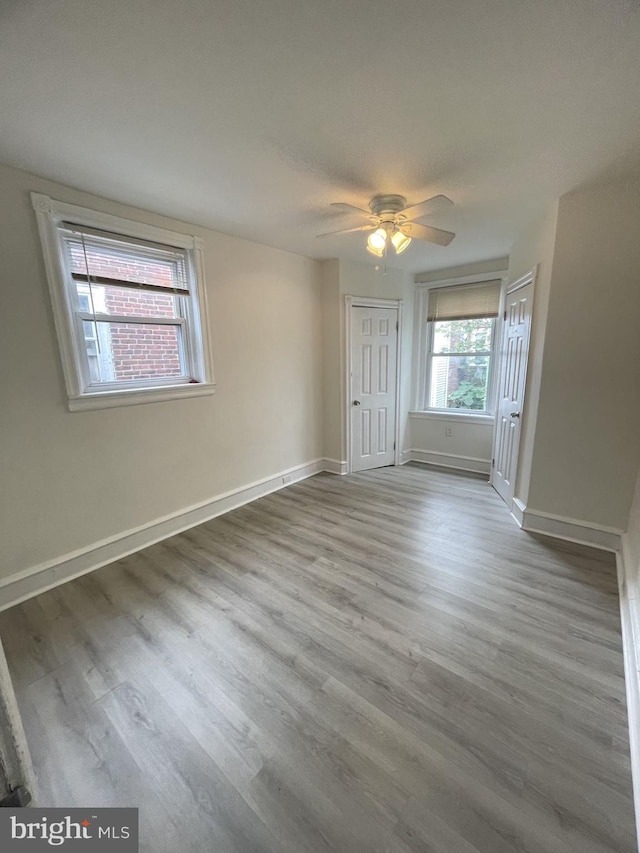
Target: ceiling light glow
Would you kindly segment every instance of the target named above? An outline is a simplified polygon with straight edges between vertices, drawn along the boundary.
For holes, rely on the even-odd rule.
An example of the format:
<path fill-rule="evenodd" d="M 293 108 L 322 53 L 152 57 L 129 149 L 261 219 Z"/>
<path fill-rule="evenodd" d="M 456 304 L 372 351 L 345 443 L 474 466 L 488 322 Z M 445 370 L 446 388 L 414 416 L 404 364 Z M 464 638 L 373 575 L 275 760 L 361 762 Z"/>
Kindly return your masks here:
<path fill-rule="evenodd" d="M 391 236 L 391 241 L 397 254 L 399 255 L 407 249 L 411 243 L 411 238 L 405 235 L 401 231 L 397 231 Z"/>
<path fill-rule="evenodd" d="M 386 231 L 380 227 L 368 237 L 367 244 L 367 250 L 372 254 L 378 257 L 382 257 L 386 246 L 387 236 Z"/>

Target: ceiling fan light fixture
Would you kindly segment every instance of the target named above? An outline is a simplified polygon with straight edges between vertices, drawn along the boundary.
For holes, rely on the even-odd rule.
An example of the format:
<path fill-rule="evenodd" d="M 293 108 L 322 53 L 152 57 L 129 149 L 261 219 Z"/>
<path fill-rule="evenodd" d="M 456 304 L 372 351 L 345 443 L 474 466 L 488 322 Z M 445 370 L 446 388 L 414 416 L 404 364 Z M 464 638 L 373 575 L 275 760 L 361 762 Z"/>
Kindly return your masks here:
<path fill-rule="evenodd" d="M 386 230 L 379 228 L 369 236 L 367 242 L 367 250 L 372 254 L 378 257 L 382 257 L 386 246 L 387 237 Z"/>
<path fill-rule="evenodd" d="M 429 213 L 434 206 L 453 205 L 453 201 L 442 195 L 437 195 L 408 207 L 404 196 L 392 194 L 378 194 L 371 199 L 369 205 L 370 213 L 363 209 L 347 203 L 333 203 L 334 207 L 339 208 L 341 212 L 351 212 L 367 219 L 369 224 L 345 228 L 316 236 L 327 237 L 361 231 L 369 232 L 366 248 L 368 252 L 378 258 L 386 258 L 387 251 L 391 242 L 395 254 L 399 255 L 406 251 L 415 239 L 445 247 L 457 236 L 453 232 L 420 223 L 415 220 Z"/>
<path fill-rule="evenodd" d="M 391 241 L 394 247 L 396 254 L 400 254 L 406 250 L 412 242 L 411 238 L 399 231 L 395 231 L 391 238 Z"/>

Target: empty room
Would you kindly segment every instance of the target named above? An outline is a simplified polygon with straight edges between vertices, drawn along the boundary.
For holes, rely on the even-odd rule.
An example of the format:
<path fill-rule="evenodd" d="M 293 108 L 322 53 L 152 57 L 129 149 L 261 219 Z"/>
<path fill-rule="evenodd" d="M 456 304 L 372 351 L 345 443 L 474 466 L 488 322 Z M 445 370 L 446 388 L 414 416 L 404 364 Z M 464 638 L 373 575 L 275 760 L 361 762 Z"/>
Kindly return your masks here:
<path fill-rule="evenodd" d="M 633 0 L 404 0 L 265 0 L 7 1 L 0 3 L 0 330 L 0 850 L 97 849 L 134 853 L 637 853 L 640 776 L 640 9 Z"/>

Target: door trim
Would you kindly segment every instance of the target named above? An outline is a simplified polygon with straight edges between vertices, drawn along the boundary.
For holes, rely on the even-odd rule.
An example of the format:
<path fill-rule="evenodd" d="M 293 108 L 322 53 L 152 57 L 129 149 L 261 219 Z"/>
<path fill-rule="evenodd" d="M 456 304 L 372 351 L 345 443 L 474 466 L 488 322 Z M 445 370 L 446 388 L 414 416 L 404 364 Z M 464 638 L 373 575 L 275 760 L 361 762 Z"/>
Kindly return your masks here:
<path fill-rule="evenodd" d="M 527 402 L 527 382 L 531 342 L 533 335 L 533 307 L 529 329 L 529 338 L 527 344 L 527 355 L 524 372 L 522 415 L 518 437 L 516 467 L 516 475 L 514 481 L 514 495 L 511 506 L 507 505 L 509 510 L 516 519 L 519 508 L 515 503 L 515 495 L 517 494 L 518 466 L 520 451 L 522 427 L 524 421 Z M 518 279 L 507 285 L 501 300 L 501 312 L 504 312 L 508 296 L 528 285 L 532 287 L 532 305 L 534 304 L 535 292 L 535 286 L 538 264 Z M 496 404 L 494 433 L 492 441 L 492 459 L 489 480 L 489 484 L 493 487 L 495 464 L 496 439 L 498 426 L 498 401 L 496 392 Z M 505 330 L 504 319 L 504 313 L 500 313 L 500 350 L 501 356 Z M 500 381 L 502 369 L 501 359 L 495 372 L 496 378 L 496 390 Z"/>
<path fill-rule="evenodd" d="M 26 787 L 35 802 L 36 798 L 36 781 L 24 728 L 2 642 L 0 643 L 0 800 L 16 788 Z"/>
<path fill-rule="evenodd" d="M 401 465 L 400 434 L 400 416 L 401 345 L 403 325 L 403 299 L 383 299 L 345 295 L 345 356 L 344 393 L 343 397 L 344 409 L 343 428 L 345 429 L 346 443 L 347 473 L 352 473 L 351 399 L 351 372 L 352 366 L 351 347 L 352 343 L 351 336 L 352 309 L 360 307 L 397 309 L 397 318 L 396 367 L 395 420 L 394 439 L 395 444 L 394 461 L 394 466 Z"/>
<path fill-rule="evenodd" d="M 535 282 L 537 270 L 537 264 L 533 269 L 512 283 L 507 285 L 506 293 L 510 294 L 523 287 L 531 283 L 535 288 Z"/>

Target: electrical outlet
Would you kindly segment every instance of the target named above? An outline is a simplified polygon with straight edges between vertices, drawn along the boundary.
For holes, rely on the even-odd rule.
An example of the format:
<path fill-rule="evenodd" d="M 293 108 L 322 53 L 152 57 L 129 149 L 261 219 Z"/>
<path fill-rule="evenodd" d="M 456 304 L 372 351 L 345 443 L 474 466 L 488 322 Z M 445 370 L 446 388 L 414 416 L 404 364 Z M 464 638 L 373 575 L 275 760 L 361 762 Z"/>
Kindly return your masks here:
<path fill-rule="evenodd" d="M 448 437 L 453 437 L 453 427 L 451 426 L 445 426 L 445 436 Z"/>
<path fill-rule="evenodd" d="M 291 481 L 291 476 L 289 475 L 285 475 L 282 477 L 282 481 L 285 485 L 290 483 Z"/>

